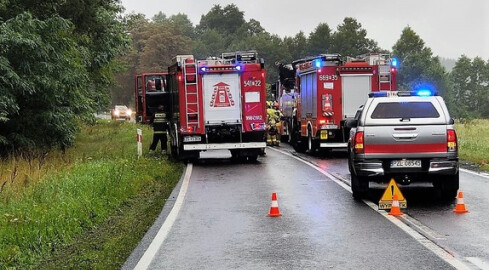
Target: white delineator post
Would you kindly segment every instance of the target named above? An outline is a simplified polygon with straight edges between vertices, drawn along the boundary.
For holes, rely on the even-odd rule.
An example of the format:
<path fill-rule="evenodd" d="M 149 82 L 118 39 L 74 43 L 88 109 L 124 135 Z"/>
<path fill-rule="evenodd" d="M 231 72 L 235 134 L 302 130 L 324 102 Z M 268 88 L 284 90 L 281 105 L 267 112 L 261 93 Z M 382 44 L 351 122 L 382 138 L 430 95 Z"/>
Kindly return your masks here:
<path fill-rule="evenodd" d="M 142 155 L 142 129 L 137 129 L 137 153 L 139 159 Z"/>

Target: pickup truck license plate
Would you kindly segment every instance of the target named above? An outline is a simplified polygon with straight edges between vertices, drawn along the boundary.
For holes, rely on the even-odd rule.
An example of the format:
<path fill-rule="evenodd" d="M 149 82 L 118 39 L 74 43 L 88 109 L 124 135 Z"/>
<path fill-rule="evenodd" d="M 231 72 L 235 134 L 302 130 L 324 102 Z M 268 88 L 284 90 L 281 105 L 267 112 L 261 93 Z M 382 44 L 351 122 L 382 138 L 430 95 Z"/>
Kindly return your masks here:
<path fill-rule="evenodd" d="M 421 168 L 421 160 L 410 160 L 404 159 L 402 160 L 392 160 L 391 163 L 391 168 Z"/>

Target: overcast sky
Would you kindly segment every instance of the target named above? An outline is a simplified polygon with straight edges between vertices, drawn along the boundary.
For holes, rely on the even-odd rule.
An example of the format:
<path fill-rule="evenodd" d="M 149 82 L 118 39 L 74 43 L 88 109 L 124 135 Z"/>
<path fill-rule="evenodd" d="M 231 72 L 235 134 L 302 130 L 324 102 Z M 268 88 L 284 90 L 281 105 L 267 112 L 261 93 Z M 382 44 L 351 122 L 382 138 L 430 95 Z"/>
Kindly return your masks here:
<path fill-rule="evenodd" d="M 426 45 L 432 49 L 435 55 L 456 59 L 464 54 L 472 58 L 477 55 L 489 61 L 489 0 L 483 0 L 362 0 L 300 0 L 296 1 L 282 0 L 245 0 L 237 1 L 215 0 L 121 0 L 127 12 L 143 13 L 149 18 L 160 11 L 169 16 L 178 13 L 183 13 L 187 15 L 194 25 L 198 24 L 202 15 L 208 12 L 214 4 L 219 4 L 223 7 L 228 4 L 234 3 L 244 14 L 247 21 L 252 18 L 259 21 L 266 31 L 281 36 L 293 36 L 300 31 L 306 32 L 306 37 L 320 23 L 326 23 L 334 30 L 346 17 L 355 17 L 367 31 L 368 37 L 377 41 L 380 47 L 391 50 L 393 46 L 400 36 L 402 29 L 408 25 L 425 41 Z"/>

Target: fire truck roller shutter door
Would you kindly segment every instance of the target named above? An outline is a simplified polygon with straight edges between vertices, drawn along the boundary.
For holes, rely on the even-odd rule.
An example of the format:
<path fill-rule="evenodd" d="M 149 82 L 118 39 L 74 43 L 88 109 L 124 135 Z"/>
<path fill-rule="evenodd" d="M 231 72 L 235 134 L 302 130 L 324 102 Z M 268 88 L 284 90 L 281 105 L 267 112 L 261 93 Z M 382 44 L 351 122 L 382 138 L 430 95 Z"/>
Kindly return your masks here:
<path fill-rule="evenodd" d="M 342 104 L 343 118 L 352 118 L 355 116 L 356 112 L 360 106 L 364 104 L 368 97 L 368 95 L 371 91 L 371 74 L 354 74 L 343 74 L 341 80 L 342 78 Z"/>

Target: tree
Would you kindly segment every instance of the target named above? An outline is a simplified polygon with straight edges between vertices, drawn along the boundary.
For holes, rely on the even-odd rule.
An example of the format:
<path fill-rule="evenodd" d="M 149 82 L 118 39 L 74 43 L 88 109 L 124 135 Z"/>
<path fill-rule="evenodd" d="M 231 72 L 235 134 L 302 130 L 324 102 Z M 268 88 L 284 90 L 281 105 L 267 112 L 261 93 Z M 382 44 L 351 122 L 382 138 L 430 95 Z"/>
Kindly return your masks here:
<path fill-rule="evenodd" d="M 295 60 L 295 59 L 304 58 L 307 54 L 306 50 L 307 46 L 307 39 L 303 31 L 298 32 L 294 37 L 285 37 L 283 41 L 285 49 L 290 52 L 291 57 Z"/>
<path fill-rule="evenodd" d="M 308 55 L 312 55 L 312 56 L 330 52 L 331 34 L 331 30 L 328 24 L 324 23 L 320 23 L 315 29 L 314 31 L 310 33 L 308 40 L 308 44 L 307 49 Z"/>
<path fill-rule="evenodd" d="M 127 44 L 127 37 L 117 16 L 121 8 L 118 0 L 101 1 L 97 0 L 49 0 L 45 1 L 25 0 L 1 1 L 0 9 L 1 31 L 1 67 L 5 72 L 0 76 L 4 94 L 0 100 L 1 138 L 2 144 L 0 152 L 5 155 L 8 151 L 59 146 L 63 148 L 72 144 L 75 132 L 80 120 L 87 122 L 93 121 L 93 112 L 102 107 L 106 107 L 109 100 L 108 87 L 113 84 L 113 72 L 119 68 L 113 59 L 122 54 Z"/>
<path fill-rule="evenodd" d="M 90 94 L 86 91 L 89 81 L 89 75 L 83 64 L 83 57 L 72 35 L 73 28 L 70 21 L 56 16 L 43 21 L 34 18 L 28 13 L 24 13 L 6 21 L 0 28 L 0 68 L 2 72 L 0 83 L 1 94 L 0 103 L 0 154 L 4 155 L 16 151 L 27 151 L 58 146 L 63 148 L 72 144 L 77 126 L 77 120 L 90 118 L 89 108 L 93 105 L 93 101 L 87 98 Z"/>
<path fill-rule="evenodd" d="M 244 16 L 244 12 L 240 11 L 238 7 L 234 4 L 230 4 L 223 8 L 219 5 L 214 5 L 211 9 L 207 14 L 201 16 L 200 24 L 196 27 L 199 31 L 210 30 L 215 30 L 221 33 L 231 34 L 236 32 L 245 22 Z"/>
<path fill-rule="evenodd" d="M 489 100 L 488 96 L 489 92 L 489 72 L 488 65 L 481 58 L 477 57 L 473 60 L 464 55 L 457 60 L 457 61 L 450 75 L 450 79 L 453 85 L 453 90 L 450 94 L 450 101 L 451 101 L 455 116 L 464 118 L 487 117 L 489 116 L 489 111 L 487 107 Z"/>
<path fill-rule="evenodd" d="M 346 17 L 343 21 L 343 24 L 339 25 L 336 32 L 332 34 L 331 41 L 330 52 L 334 53 L 338 53 L 344 56 L 350 56 L 354 57 L 363 54 L 373 52 L 378 52 L 380 49 L 375 41 L 367 38 L 367 31 L 363 29 L 360 23 L 356 21 L 356 19 L 350 17 Z"/>
<path fill-rule="evenodd" d="M 208 29 L 210 30 L 205 30 L 195 42 L 193 46 L 192 50 L 197 59 L 204 59 L 211 56 L 219 56 L 222 52 L 227 51 L 227 43 L 225 35 L 214 29 Z"/>
<path fill-rule="evenodd" d="M 134 104 L 133 89 L 134 79 L 134 75 L 139 73 L 154 72 L 166 72 L 168 67 L 171 63 L 172 58 L 178 54 L 190 54 L 193 43 L 189 36 L 193 35 L 194 30 L 192 25 L 185 14 L 174 15 L 168 18 L 162 13 L 158 14 L 157 22 L 148 20 L 141 14 L 130 14 L 124 18 L 125 30 L 131 38 L 132 42 L 132 48 L 123 56 L 118 58 L 119 63 L 125 68 L 116 73 L 117 83 L 112 89 L 112 104 Z"/>
<path fill-rule="evenodd" d="M 410 90 L 421 85 L 429 85 L 443 95 L 449 91 L 449 87 L 447 74 L 445 70 L 441 65 L 439 58 L 434 56 L 430 48 L 426 47 L 424 42 L 409 26 L 403 29 L 400 39 L 393 45 L 393 54 L 399 61 L 400 65 L 398 70 L 397 79 L 400 88 L 403 89 Z"/>

